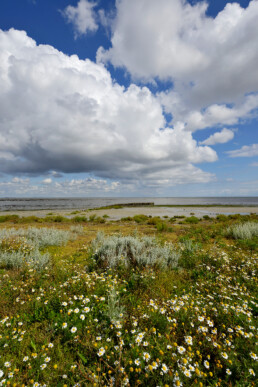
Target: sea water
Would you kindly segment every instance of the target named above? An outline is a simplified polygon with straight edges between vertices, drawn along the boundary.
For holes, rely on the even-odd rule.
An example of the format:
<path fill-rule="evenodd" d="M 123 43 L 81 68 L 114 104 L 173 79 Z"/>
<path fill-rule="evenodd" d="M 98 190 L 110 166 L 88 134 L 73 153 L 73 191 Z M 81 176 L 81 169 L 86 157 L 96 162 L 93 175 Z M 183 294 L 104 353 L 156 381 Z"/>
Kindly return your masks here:
<path fill-rule="evenodd" d="M 118 198 L 106 198 L 101 198 L 0 198 L 0 211 L 31 210 L 38 210 L 49 209 L 53 210 L 68 209 L 87 209 L 101 207 L 118 204 L 135 203 L 153 203 L 156 205 L 216 205 L 249 206 L 258 206 L 258 197 L 179 197 L 164 197 L 144 198 L 134 197 L 124 198 L 126 197 Z"/>

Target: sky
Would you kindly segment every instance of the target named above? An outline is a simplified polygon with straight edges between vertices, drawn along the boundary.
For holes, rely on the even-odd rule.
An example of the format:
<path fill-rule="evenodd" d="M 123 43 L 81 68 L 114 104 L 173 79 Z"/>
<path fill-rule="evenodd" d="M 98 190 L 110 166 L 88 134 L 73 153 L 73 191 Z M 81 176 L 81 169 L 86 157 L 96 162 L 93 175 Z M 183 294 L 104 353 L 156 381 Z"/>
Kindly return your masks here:
<path fill-rule="evenodd" d="M 258 0 L 224 1 L 144 0 L 0 0 L 0 197 L 129 197 L 258 196 Z"/>

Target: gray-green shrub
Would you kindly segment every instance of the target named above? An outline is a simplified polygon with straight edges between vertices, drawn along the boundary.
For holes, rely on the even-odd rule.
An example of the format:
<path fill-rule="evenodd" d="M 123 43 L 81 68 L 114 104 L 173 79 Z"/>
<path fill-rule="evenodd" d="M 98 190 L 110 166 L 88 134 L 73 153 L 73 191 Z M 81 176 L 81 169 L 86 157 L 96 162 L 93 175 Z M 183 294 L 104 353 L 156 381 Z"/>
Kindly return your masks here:
<path fill-rule="evenodd" d="M 40 252 L 37 248 L 30 253 L 26 254 L 20 250 L 14 251 L 0 251 L 0 266 L 7 268 L 13 268 L 17 269 L 21 268 L 26 265 L 39 271 L 43 269 L 50 261 L 50 257 L 48 253 L 42 254 Z"/>
<path fill-rule="evenodd" d="M 48 246 L 57 246 L 64 245 L 70 239 L 72 235 L 70 232 L 51 228 L 39 228 L 31 227 L 26 229 L 22 228 L 17 229 L 13 228 L 5 229 L 0 230 L 0 266 L 7 268 L 20 268 L 24 266 L 28 266 L 37 270 L 41 270 L 50 262 L 50 255 L 47 253 L 42 254 L 40 250 Z M 73 232 L 80 231 L 76 229 L 77 230 Z"/>
<path fill-rule="evenodd" d="M 110 291 L 108 298 L 107 310 L 106 313 L 105 313 L 112 323 L 121 320 L 122 316 L 123 315 L 125 311 L 125 307 L 121 305 L 120 304 L 120 299 L 114 287 Z"/>
<path fill-rule="evenodd" d="M 235 225 L 227 229 L 227 235 L 231 236 L 235 239 L 251 239 L 254 237 L 258 236 L 258 223 L 254 222 L 246 222 L 246 223 Z"/>
<path fill-rule="evenodd" d="M 17 238 L 21 237 L 27 239 L 28 243 L 32 244 L 36 247 L 41 248 L 48 246 L 60 246 L 66 244 L 69 239 L 71 235 L 69 231 L 58 230 L 53 228 L 42 228 L 30 227 L 26 229 L 24 228 L 14 229 L 16 228 L 4 229 L 0 230 L 0 244 L 2 240 L 9 239 Z"/>
<path fill-rule="evenodd" d="M 130 236 L 111 236 L 107 237 L 102 233 L 98 233 L 97 238 L 92 242 L 93 256 L 99 266 L 107 266 L 113 268 L 123 265 L 127 267 L 137 266 L 142 267 L 151 266 L 149 267 L 170 268 L 175 268 L 177 265 L 181 254 L 171 245 L 161 246 L 157 244 L 154 238 L 146 237 L 139 238 Z"/>
<path fill-rule="evenodd" d="M 190 254 L 196 254 L 197 252 L 200 248 L 199 244 L 195 243 L 190 239 L 184 239 L 180 242 L 180 246 L 182 250 Z"/>
<path fill-rule="evenodd" d="M 84 227 L 81 225 L 73 225 L 75 226 L 71 226 L 70 229 L 71 232 L 77 235 L 82 235 L 84 232 Z"/>

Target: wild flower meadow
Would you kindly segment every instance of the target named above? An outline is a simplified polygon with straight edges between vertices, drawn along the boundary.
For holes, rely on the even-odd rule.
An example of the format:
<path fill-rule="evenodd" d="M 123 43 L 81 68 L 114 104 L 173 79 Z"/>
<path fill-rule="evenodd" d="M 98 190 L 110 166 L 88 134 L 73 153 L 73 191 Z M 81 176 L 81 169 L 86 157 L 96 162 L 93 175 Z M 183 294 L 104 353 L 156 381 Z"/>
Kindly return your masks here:
<path fill-rule="evenodd" d="M 257 378 L 257 245 L 257 236 L 253 237 L 251 246 L 242 244 L 225 232 L 236 220 L 228 218 L 228 221 L 205 220 L 195 224 L 173 224 L 173 232 L 158 232 L 154 224 L 137 224 L 138 233 L 134 233 L 135 225 L 131 222 L 109 222 L 105 224 L 89 224 L 70 230 L 67 224 L 30 230 L 25 228 L 15 229 L 3 223 L 0 230 L 0 386 L 161 386 L 255 386 Z M 15 260 L 24 264 L 9 264 L 4 257 L 18 254 Z M 45 255 L 49 258 L 44 264 L 39 263 Z M 98 229 L 106 232 L 96 237 Z M 171 254 L 173 264 L 168 264 Z M 257 222 L 254 215 L 251 220 Z"/>

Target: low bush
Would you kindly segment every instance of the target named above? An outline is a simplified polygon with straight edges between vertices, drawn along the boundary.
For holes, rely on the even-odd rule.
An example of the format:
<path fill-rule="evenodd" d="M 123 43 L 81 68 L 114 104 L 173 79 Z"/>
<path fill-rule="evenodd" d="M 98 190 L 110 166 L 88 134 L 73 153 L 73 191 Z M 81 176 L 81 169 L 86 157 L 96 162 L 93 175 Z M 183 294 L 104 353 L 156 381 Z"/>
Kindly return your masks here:
<path fill-rule="evenodd" d="M 94 223 L 101 224 L 105 223 L 106 222 L 105 218 L 101 217 L 99 217 L 99 216 L 95 218 Z"/>
<path fill-rule="evenodd" d="M 200 245 L 196 243 L 194 243 L 191 239 L 183 238 L 182 238 L 180 242 L 180 245 L 181 249 L 189 254 L 196 254 L 199 249 L 200 249 Z"/>
<path fill-rule="evenodd" d="M 161 222 L 161 220 L 159 216 L 156 216 L 148 219 L 147 224 L 152 225 L 156 225 Z"/>
<path fill-rule="evenodd" d="M 216 218 L 219 222 L 220 221 L 224 222 L 228 220 L 228 217 L 226 215 L 222 214 L 218 215 L 217 214 Z"/>
<path fill-rule="evenodd" d="M 144 223 L 148 220 L 149 220 L 148 216 L 141 214 L 137 215 L 136 214 L 133 218 L 134 221 L 140 224 L 143 223 Z"/>
<path fill-rule="evenodd" d="M 110 291 L 108 298 L 107 311 L 105 312 L 106 316 L 110 319 L 111 323 L 115 323 L 117 321 L 121 320 L 121 318 L 125 311 L 125 308 L 121 305 L 120 304 L 120 300 L 115 288 L 112 288 Z"/>
<path fill-rule="evenodd" d="M 15 223 L 19 220 L 19 216 L 17 215 L 3 215 L 1 216 L 0 217 L 0 223 L 9 222 L 13 222 Z"/>
<path fill-rule="evenodd" d="M 77 223 L 86 222 L 88 221 L 87 217 L 83 216 L 76 216 L 72 218 L 71 221 Z"/>
<path fill-rule="evenodd" d="M 41 248 L 43 248 L 47 246 L 61 246 L 66 244 L 70 238 L 70 236 L 71 236 L 69 231 L 65 231 L 52 228 L 35 228 L 31 227 L 26 230 L 22 230 L 25 231 L 24 235 L 28 240 L 33 241 L 33 243 Z"/>
<path fill-rule="evenodd" d="M 55 215 L 57 216 L 47 216 L 44 218 L 43 218 L 45 222 L 53 222 L 57 223 L 68 222 L 69 220 L 69 219 L 60 215 Z"/>
<path fill-rule="evenodd" d="M 71 237 L 71 233 L 67 231 L 64 231 L 51 228 L 39 228 L 31 227 L 27 229 L 23 228 L 17 229 L 13 228 L 0 230 L 0 266 L 7 268 L 20 268 L 27 265 L 28 266 L 40 270 L 49 262 L 50 257 L 48 253 L 42 254 L 40 250 L 48 246 L 60 246 L 66 244 Z"/>
<path fill-rule="evenodd" d="M 171 232 L 173 231 L 171 227 L 169 227 L 167 223 L 163 222 L 160 222 L 156 224 L 156 227 L 157 231 L 162 232 Z"/>
<path fill-rule="evenodd" d="M 115 236 L 105 237 L 103 233 L 98 233 L 97 237 L 92 243 L 93 257 L 99 266 L 109 267 L 113 268 L 121 266 L 130 267 L 146 267 L 169 268 L 174 268 L 177 266 L 180 254 L 172 245 L 163 247 L 158 245 L 154 239 L 150 237 L 139 238 L 130 236 Z"/>
<path fill-rule="evenodd" d="M 193 216 L 189 217 L 187 217 L 184 221 L 183 223 L 192 224 L 196 224 L 200 221 L 199 220 L 197 217 Z"/>
<path fill-rule="evenodd" d="M 43 222 L 43 218 L 42 218 L 35 216 L 28 216 L 26 217 L 22 217 L 17 220 L 17 223 L 21 224 L 32 223 L 41 223 Z"/>
<path fill-rule="evenodd" d="M 200 245 L 196 243 L 195 243 L 190 239 L 183 238 L 180 242 L 180 246 L 182 250 L 182 255 L 179 261 L 179 266 L 189 270 L 194 268 L 199 260 L 198 253 L 200 249 Z"/>
<path fill-rule="evenodd" d="M 235 239 L 251 239 L 258 236 L 258 223 L 254 222 L 246 222 L 246 223 L 235 225 L 228 228 L 226 233 L 227 235 L 232 237 Z"/>
<path fill-rule="evenodd" d="M 73 225 L 75 226 L 71 226 L 70 229 L 71 232 L 78 235 L 82 235 L 84 232 L 84 227 L 81 225 Z"/>
<path fill-rule="evenodd" d="M 37 248 L 31 252 L 27 254 L 21 250 L 13 251 L 4 251 L 0 250 L 0 266 L 10 269 L 10 268 L 19 269 L 26 266 L 36 269 L 38 271 L 40 271 L 49 263 L 50 257 L 48 253 L 42 254 L 40 252 Z"/>

